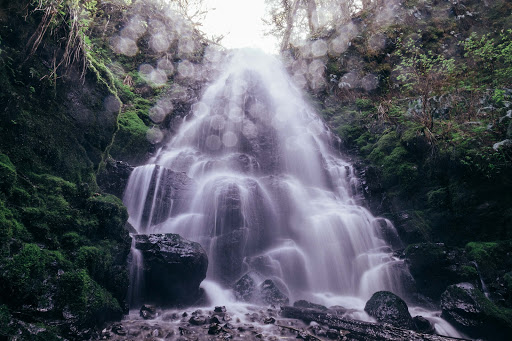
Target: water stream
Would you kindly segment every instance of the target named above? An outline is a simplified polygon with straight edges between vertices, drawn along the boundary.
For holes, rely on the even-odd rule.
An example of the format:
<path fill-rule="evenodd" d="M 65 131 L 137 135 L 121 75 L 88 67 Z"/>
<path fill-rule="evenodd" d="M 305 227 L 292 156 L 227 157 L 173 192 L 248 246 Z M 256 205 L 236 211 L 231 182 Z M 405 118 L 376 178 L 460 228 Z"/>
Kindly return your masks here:
<path fill-rule="evenodd" d="M 337 304 L 356 309 L 361 319 L 368 319 L 361 308 L 376 290 L 389 290 L 407 299 L 407 290 L 404 286 L 410 276 L 402 261 L 394 257 L 391 248 L 384 239 L 384 234 L 397 234 L 390 222 L 374 216 L 360 204 L 359 184 L 352 165 L 343 159 L 333 147 L 335 139 L 290 79 L 282 65 L 277 59 L 254 50 L 240 50 L 230 56 L 220 77 L 207 87 L 201 99 L 186 118 L 175 135 L 146 165 L 136 168 L 131 176 L 123 198 L 130 215 L 130 222 L 139 233 L 177 233 L 202 245 L 210 257 L 205 290 L 211 296 L 220 291 L 227 300 L 225 290 L 248 271 L 263 279 L 272 278 L 291 300 L 306 299 L 329 306 Z"/>

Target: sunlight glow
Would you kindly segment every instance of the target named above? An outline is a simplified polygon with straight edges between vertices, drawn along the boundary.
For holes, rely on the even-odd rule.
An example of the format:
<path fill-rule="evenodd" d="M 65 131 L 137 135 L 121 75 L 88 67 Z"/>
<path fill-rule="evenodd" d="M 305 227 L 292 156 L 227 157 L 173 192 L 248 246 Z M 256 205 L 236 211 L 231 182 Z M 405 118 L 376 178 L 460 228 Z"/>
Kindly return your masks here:
<path fill-rule="evenodd" d="M 278 50 L 277 40 L 273 37 L 269 36 L 264 36 L 265 25 L 262 21 L 265 11 L 265 7 L 264 0 L 252 0 L 248 1 L 232 0 L 205 0 L 205 4 L 208 9 L 208 13 L 203 23 L 202 30 L 209 36 L 214 36 L 225 35 L 220 44 L 229 49 L 248 47 L 259 48 L 268 53 L 276 54 Z"/>

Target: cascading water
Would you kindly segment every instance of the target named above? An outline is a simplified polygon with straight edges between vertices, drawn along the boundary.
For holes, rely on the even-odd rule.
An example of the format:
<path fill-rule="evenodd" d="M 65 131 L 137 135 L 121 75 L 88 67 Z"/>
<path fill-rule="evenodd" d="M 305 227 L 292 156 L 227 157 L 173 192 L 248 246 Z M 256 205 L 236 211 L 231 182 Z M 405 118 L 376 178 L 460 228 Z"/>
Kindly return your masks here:
<path fill-rule="evenodd" d="M 205 92 L 200 102 L 196 103 L 177 133 L 146 165 L 136 168 L 130 178 L 124 199 L 130 215 L 130 222 L 139 233 L 177 233 L 188 239 L 201 243 L 209 255 L 208 278 L 226 286 L 231 284 L 246 272 L 252 271 L 263 278 L 271 278 L 285 288 L 292 299 L 316 297 L 317 301 L 323 297 L 327 300 L 334 295 L 368 299 L 376 290 L 390 290 L 401 295 L 401 262 L 393 257 L 390 248 L 381 237 L 382 219 L 377 219 L 357 202 L 358 181 L 350 164 L 342 159 L 331 146 L 333 137 L 292 83 L 281 64 L 274 58 L 252 50 L 242 50 L 232 56 L 223 73 Z"/>

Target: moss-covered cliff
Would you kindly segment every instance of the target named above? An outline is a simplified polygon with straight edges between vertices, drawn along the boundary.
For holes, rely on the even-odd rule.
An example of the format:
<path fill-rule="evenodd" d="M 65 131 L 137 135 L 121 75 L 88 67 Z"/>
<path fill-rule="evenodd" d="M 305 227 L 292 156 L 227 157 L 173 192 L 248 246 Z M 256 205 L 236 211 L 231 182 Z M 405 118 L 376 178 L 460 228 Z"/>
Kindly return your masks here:
<path fill-rule="evenodd" d="M 59 335 L 74 339 L 90 338 L 104 321 L 119 318 L 127 311 L 126 296 L 128 285 L 127 260 L 131 240 L 126 229 L 127 212 L 121 201 L 122 189 L 112 185 L 108 172 L 113 158 L 141 165 L 166 134 L 160 128 L 169 127 L 171 118 L 186 110 L 193 95 L 187 90 L 184 95 L 175 82 L 158 82 L 139 70 L 142 65 L 157 65 L 171 78 L 173 65 L 178 59 L 176 46 L 168 46 L 170 52 L 152 49 L 150 32 L 146 30 L 151 15 L 153 21 L 169 26 L 185 22 L 179 16 L 171 17 L 162 12 L 157 2 L 149 4 L 127 1 L 26 1 L 0 3 L 0 163 L 0 337 L 17 334 L 24 339 L 54 340 Z M 113 41 L 123 27 L 129 26 L 135 16 L 144 28 L 138 36 L 139 53 L 116 50 Z M 188 50 L 190 61 L 201 59 L 201 38 L 192 28 L 190 34 L 196 34 L 197 49 Z M 162 114 L 159 105 L 176 93 L 174 114 L 169 110 Z"/>

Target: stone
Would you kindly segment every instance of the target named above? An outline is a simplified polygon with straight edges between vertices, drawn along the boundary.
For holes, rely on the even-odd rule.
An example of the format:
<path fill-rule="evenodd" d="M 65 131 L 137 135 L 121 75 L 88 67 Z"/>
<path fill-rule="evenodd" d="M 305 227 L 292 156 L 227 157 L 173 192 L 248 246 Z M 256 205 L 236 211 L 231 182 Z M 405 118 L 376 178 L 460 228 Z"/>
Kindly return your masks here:
<path fill-rule="evenodd" d="M 134 235 L 135 247 L 140 250 L 143 256 L 143 277 L 144 283 L 143 300 L 149 302 L 156 302 L 163 306 L 175 306 L 183 304 L 191 304 L 199 300 L 202 294 L 199 286 L 206 276 L 208 261 L 206 253 L 200 244 L 189 241 L 176 234 L 153 234 L 151 235 Z"/>
<path fill-rule="evenodd" d="M 408 310 L 407 304 L 399 296 L 387 291 L 380 291 L 373 294 L 369 301 L 366 304 L 364 310 L 371 316 L 375 318 L 378 322 L 390 324 L 397 327 L 413 330 L 415 328 L 413 320 Z"/>
<path fill-rule="evenodd" d="M 202 316 L 193 316 L 189 319 L 189 323 L 197 326 L 202 325 L 206 323 L 206 317 Z"/>
<path fill-rule="evenodd" d="M 508 336 L 512 333 L 512 316 L 505 310 L 497 306 L 492 302 L 486 298 L 482 292 L 469 283 L 459 283 L 448 287 L 441 297 L 442 317 L 469 336 L 476 338 L 481 337 L 494 340 L 508 340 Z"/>
<path fill-rule="evenodd" d="M 322 305 L 317 304 L 309 302 L 305 300 L 301 300 L 294 302 L 293 306 L 296 307 L 302 308 L 313 309 L 317 310 L 324 311 L 328 310 L 328 308 Z"/>
<path fill-rule="evenodd" d="M 276 321 L 277 320 L 273 317 L 267 317 L 269 318 L 265 318 L 263 322 L 265 323 L 263 324 L 274 324 Z"/>
<path fill-rule="evenodd" d="M 211 323 L 208 330 L 208 334 L 212 335 L 216 335 L 222 332 L 222 327 L 217 323 Z"/>
<path fill-rule="evenodd" d="M 214 308 L 214 312 L 219 313 L 225 313 L 226 311 L 226 307 L 224 306 L 215 306 Z"/>
<path fill-rule="evenodd" d="M 422 333 L 430 334 L 434 334 L 435 332 L 434 326 L 431 323 L 431 322 L 422 316 L 415 316 L 414 318 L 413 316 L 413 321 L 415 328 L 414 328 L 417 332 Z"/>
<path fill-rule="evenodd" d="M 156 317 L 156 307 L 152 305 L 143 305 L 140 309 L 139 314 L 142 318 L 147 319 L 152 319 Z"/>
<path fill-rule="evenodd" d="M 118 197 L 118 198 L 122 198 L 125 189 L 129 178 L 134 168 L 134 167 L 127 163 L 122 161 L 117 161 L 110 158 L 105 161 L 105 167 L 98 175 L 97 180 L 98 184 L 103 191 L 107 193 L 112 194 Z"/>
<path fill-rule="evenodd" d="M 241 277 L 235 284 L 233 288 L 236 299 L 242 301 L 249 302 L 253 300 L 255 296 L 256 284 L 255 280 L 251 277 L 250 272 Z"/>
<path fill-rule="evenodd" d="M 210 324 L 215 323 L 219 324 L 220 322 L 221 324 L 221 321 L 218 316 L 215 315 L 209 318 L 211 319 L 209 320 Z"/>
<path fill-rule="evenodd" d="M 285 305 L 289 303 L 289 299 L 276 285 L 273 280 L 267 278 L 260 286 L 260 293 L 261 299 L 264 303 L 277 306 L 281 305 Z"/>

